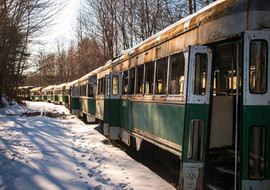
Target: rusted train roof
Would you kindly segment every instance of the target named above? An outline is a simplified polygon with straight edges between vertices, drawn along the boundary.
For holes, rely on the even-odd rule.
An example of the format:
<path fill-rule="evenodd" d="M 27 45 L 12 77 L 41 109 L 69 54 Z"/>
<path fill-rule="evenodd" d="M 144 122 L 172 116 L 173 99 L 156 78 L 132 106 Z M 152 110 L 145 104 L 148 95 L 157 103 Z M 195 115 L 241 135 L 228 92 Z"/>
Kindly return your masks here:
<path fill-rule="evenodd" d="M 30 92 L 34 92 L 38 91 L 42 89 L 42 87 L 36 87 L 31 89 L 30 88 Z"/>

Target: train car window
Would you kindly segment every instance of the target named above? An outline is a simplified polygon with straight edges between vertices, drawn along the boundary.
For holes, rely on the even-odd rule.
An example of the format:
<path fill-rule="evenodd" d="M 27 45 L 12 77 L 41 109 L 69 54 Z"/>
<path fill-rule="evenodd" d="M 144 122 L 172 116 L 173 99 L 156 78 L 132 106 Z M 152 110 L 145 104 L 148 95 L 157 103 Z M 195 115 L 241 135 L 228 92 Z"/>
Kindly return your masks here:
<path fill-rule="evenodd" d="M 188 159 L 193 161 L 197 161 L 202 160 L 203 154 L 203 131 L 204 133 L 203 126 L 203 121 L 201 120 L 192 120 L 190 123 L 189 131 L 189 135 L 188 152 Z"/>
<path fill-rule="evenodd" d="M 166 94 L 167 82 L 167 75 L 168 63 L 168 59 L 166 56 L 166 58 L 159 60 L 156 63 L 156 73 L 155 94 Z"/>
<path fill-rule="evenodd" d="M 107 91 L 106 93 L 109 97 L 110 93 L 110 78 L 108 76 L 107 81 Z M 104 84 L 104 89 L 105 87 L 105 82 Z M 105 81 L 105 80 L 104 79 L 104 81 Z"/>
<path fill-rule="evenodd" d="M 101 93 L 101 79 L 98 79 L 98 95 L 102 94 Z"/>
<path fill-rule="evenodd" d="M 153 90 L 154 76 L 154 62 L 149 62 L 151 63 L 147 63 L 146 66 L 145 81 L 145 94 L 153 94 Z"/>
<path fill-rule="evenodd" d="M 93 86 L 90 84 L 88 84 L 88 97 L 93 97 Z"/>
<path fill-rule="evenodd" d="M 130 69 L 129 78 L 128 93 L 129 95 L 133 95 L 134 93 L 135 79 L 135 68 L 132 68 Z"/>
<path fill-rule="evenodd" d="M 250 128 L 249 131 L 249 169 L 248 171 L 250 180 L 251 179 L 261 179 L 265 178 L 266 160 L 266 129 L 263 127 L 256 126 Z"/>
<path fill-rule="evenodd" d="M 207 72 L 208 58 L 207 54 L 203 53 L 196 53 L 195 58 L 194 77 L 193 94 L 198 95 L 204 95 L 205 93 L 205 89 L 207 78 Z"/>
<path fill-rule="evenodd" d="M 119 76 L 115 75 L 112 77 L 112 83 L 113 81 L 112 86 L 113 84 L 112 91 L 113 95 L 118 95 L 119 93 Z"/>
<path fill-rule="evenodd" d="M 267 89 L 267 59 L 268 51 L 267 42 L 263 40 L 252 40 L 250 44 L 250 67 L 249 65 L 250 71 L 249 70 L 250 76 L 250 82 L 249 89 L 250 87 L 250 92 L 256 94 L 265 93 Z"/>
<path fill-rule="evenodd" d="M 80 96 L 86 96 L 86 85 L 82 85 L 81 87 L 80 85 Z"/>
<path fill-rule="evenodd" d="M 136 80 L 137 78 L 136 90 L 136 94 L 142 94 L 143 92 L 143 81 L 144 69 L 144 65 L 141 65 L 137 67 L 137 76 Z"/>
<path fill-rule="evenodd" d="M 124 95 L 128 94 L 128 78 L 129 78 L 128 74 L 128 70 L 127 70 L 123 72 L 123 79 L 122 92 L 123 96 Z"/>
<path fill-rule="evenodd" d="M 171 56 L 170 61 L 170 73 L 169 90 L 169 94 L 178 94 L 183 95 L 184 91 L 184 75 L 185 63 L 184 54 L 182 53 L 181 53 Z"/>

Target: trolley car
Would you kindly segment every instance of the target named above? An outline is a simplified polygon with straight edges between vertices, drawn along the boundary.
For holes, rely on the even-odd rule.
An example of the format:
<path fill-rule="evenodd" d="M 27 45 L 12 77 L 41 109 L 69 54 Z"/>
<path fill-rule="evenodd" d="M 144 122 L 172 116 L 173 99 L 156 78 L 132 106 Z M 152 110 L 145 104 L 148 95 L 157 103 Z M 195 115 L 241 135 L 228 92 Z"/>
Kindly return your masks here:
<path fill-rule="evenodd" d="M 56 85 L 54 88 L 54 103 L 57 104 L 64 105 L 68 104 L 68 95 L 67 95 L 65 90 L 66 88 L 67 83 L 61 83 L 63 84 Z"/>
<path fill-rule="evenodd" d="M 54 89 L 55 85 L 52 85 L 48 86 L 42 89 L 42 97 L 43 101 L 52 102 L 53 102 L 54 97 L 53 99 Z"/>
<path fill-rule="evenodd" d="M 96 117 L 103 122 L 103 133 L 113 139 L 120 139 L 130 146 L 131 137 L 136 139 L 136 146 L 139 150 L 142 141 L 148 141 L 178 156 L 181 160 L 180 185 L 181 189 L 211 189 L 218 186 L 227 189 L 270 189 L 270 140 L 269 136 L 270 126 L 270 80 L 269 58 L 270 52 L 270 4 L 269 0 L 252 1 L 248 0 L 219 0 L 170 26 L 121 55 L 116 59 L 110 61 L 98 71 L 97 76 Z"/>
<path fill-rule="evenodd" d="M 220 187 L 224 189 L 270 189 L 270 140 L 269 136 L 270 126 L 270 67 L 269 63 L 270 47 L 270 0 L 218 0 L 208 6 L 168 27 L 110 61 L 103 66 L 81 78 L 66 85 L 66 89 L 72 93 L 69 103 L 72 114 L 86 116 L 89 122 L 96 119 L 102 122 L 103 133 L 113 139 L 120 140 L 129 145 L 135 146 L 138 151 L 144 140 L 180 157 L 180 189 L 216 189 Z M 53 86 L 44 88 L 41 92 L 53 92 Z M 42 88 L 32 89 L 33 93 L 39 92 Z"/>
<path fill-rule="evenodd" d="M 42 99 L 42 92 L 41 94 L 42 87 L 36 87 L 31 89 L 30 90 L 30 99 L 34 101 L 41 101 Z"/>
<path fill-rule="evenodd" d="M 16 88 L 17 94 L 17 96 L 21 99 L 30 100 L 30 90 L 34 87 L 32 86 L 24 86 Z"/>

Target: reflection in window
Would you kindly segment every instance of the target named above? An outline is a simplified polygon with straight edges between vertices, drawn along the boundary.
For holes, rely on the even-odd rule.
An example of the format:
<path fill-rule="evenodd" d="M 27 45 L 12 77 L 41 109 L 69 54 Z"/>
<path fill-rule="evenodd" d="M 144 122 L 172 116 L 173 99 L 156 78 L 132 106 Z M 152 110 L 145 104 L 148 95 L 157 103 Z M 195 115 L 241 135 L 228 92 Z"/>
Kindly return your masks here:
<path fill-rule="evenodd" d="M 153 90 L 154 74 L 154 62 L 149 62 L 151 63 L 147 63 L 146 66 L 145 81 L 145 94 L 153 94 Z"/>
<path fill-rule="evenodd" d="M 80 85 L 80 96 L 86 96 L 86 85 L 82 85 L 81 87 Z M 60 92 L 61 91 L 57 92 L 60 93 Z"/>
<path fill-rule="evenodd" d="M 170 77 L 169 90 L 169 94 L 181 94 L 181 96 L 184 92 L 184 76 L 185 62 L 184 55 L 183 53 L 179 53 L 179 54 L 171 56 L 170 61 Z"/>
<path fill-rule="evenodd" d="M 165 59 L 158 60 L 156 63 L 156 83 L 155 94 L 166 94 L 167 80 L 167 74 L 168 58 L 163 58 Z"/>
<path fill-rule="evenodd" d="M 203 53 L 196 53 L 195 58 L 194 76 L 194 80 L 193 93 L 196 95 L 203 95 L 205 94 L 205 90 L 207 78 L 207 71 L 208 59 L 207 54 Z"/>
<path fill-rule="evenodd" d="M 267 46 L 267 42 L 262 40 L 252 40 L 250 44 L 250 92 L 253 93 L 264 93 L 266 92 L 267 78 L 266 72 L 267 72 L 266 66 L 267 62 L 267 54 L 268 50 Z"/>
<path fill-rule="evenodd" d="M 93 97 L 93 93 L 94 95 L 93 90 L 93 86 L 90 84 L 88 84 L 88 97 Z"/>
<path fill-rule="evenodd" d="M 266 151 L 266 129 L 263 127 L 251 127 L 249 130 L 249 177 L 252 179 L 263 179 L 265 176 L 265 165 L 266 157 L 265 159 L 266 154 L 265 149 Z"/>
<path fill-rule="evenodd" d="M 193 161 L 197 161 L 202 160 L 203 146 L 203 121 L 201 120 L 192 120 L 190 123 L 189 131 L 189 135 L 188 152 L 188 159 Z"/>
<path fill-rule="evenodd" d="M 136 94 L 142 94 L 143 92 L 143 81 L 144 69 L 144 65 L 141 65 L 137 67 L 137 81 L 136 90 Z"/>
<path fill-rule="evenodd" d="M 108 76 L 107 81 L 107 94 L 109 97 L 110 93 L 110 78 Z"/>
<path fill-rule="evenodd" d="M 100 78 L 98 81 L 98 94 L 100 95 L 104 95 L 105 89 L 105 78 L 103 77 L 104 78 Z"/>
<path fill-rule="evenodd" d="M 130 69 L 129 78 L 128 93 L 129 95 L 133 95 L 134 94 L 134 90 L 135 78 L 135 68 L 131 68 L 133 69 Z"/>
<path fill-rule="evenodd" d="M 123 96 L 124 95 L 128 93 L 128 70 L 127 70 L 123 72 L 123 80 L 122 91 Z"/>
<path fill-rule="evenodd" d="M 113 92 L 112 91 L 113 95 L 118 95 L 119 93 L 119 76 L 115 75 L 115 77 L 114 75 L 112 79 L 113 83 L 112 86 L 113 84 L 113 90 L 112 88 Z"/>

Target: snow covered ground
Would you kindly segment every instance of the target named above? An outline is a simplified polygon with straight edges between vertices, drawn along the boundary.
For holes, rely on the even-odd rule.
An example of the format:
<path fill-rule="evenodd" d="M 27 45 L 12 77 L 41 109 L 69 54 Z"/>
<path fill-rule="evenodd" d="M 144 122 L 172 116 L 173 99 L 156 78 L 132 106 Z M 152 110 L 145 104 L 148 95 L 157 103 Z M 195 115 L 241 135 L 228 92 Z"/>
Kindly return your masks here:
<path fill-rule="evenodd" d="M 97 125 L 87 125 L 75 117 L 71 115 L 64 118 L 59 117 L 55 118 L 47 117 L 43 113 L 48 112 L 69 114 L 69 111 L 63 106 L 42 102 L 27 102 L 27 107 L 19 107 L 17 104 L 0 109 L 0 189 L 14 189 L 18 190 L 45 189 L 53 190 L 76 189 L 144 189 L 175 189 L 169 184 L 157 175 L 141 164 L 135 161 L 119 149 L 111 145 L 104 136 L 99 133 Z M 31 112 L 41 112 L 41 115 L 30 117 L 23 115 L 26 111 Z"/>

